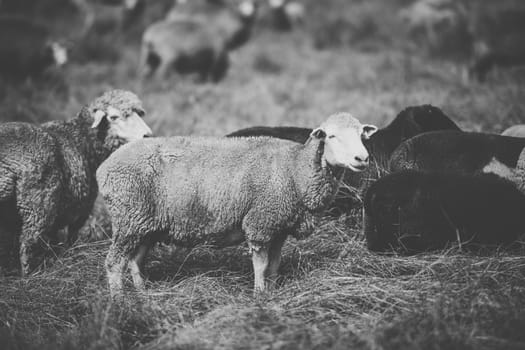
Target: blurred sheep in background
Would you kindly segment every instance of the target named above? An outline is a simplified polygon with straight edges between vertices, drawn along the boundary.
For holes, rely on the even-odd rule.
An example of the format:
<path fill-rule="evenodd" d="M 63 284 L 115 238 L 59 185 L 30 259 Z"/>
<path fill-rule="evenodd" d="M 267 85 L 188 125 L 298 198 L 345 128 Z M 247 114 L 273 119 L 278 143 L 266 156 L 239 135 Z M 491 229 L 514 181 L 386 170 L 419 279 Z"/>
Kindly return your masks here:
<path fill-rule="evenodd" d="M 252 27 L 256 17 L 257 7 L 255 2 L 247 0 L 234 7 L 230 4 L 215 1 L 197 4 L 193 2 L 194 7 L 190 7 L 188 3 L 177 4 L 168 14 L 166 18 L 149 26 L 144 33 L 142 40 L 140 67 L 142 77 L 150 77 L 154 75 L 157 79 L 165 78 L 173 69 L 181 74 L 190 73 L 198 73 L 200 80 L 205 81 L 210 80 L 216 82 L 220 81 L 225 75 L 229 65 L 229 52 L 238 48 L 247 42 L 251 35 Z"/>

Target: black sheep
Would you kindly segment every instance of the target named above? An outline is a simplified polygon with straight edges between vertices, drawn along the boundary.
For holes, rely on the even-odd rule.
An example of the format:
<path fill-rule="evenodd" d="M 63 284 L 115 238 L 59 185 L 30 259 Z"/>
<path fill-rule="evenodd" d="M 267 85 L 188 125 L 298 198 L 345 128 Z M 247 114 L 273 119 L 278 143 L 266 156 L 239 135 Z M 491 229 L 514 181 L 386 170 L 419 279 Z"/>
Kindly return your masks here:
<path fill-rule="evenodd" d="M 364 231 L 368 248 L 373 251 L 386 251 L 393 248 L 409 254 L 430 250 L 440 249 L 455 243 L 469 247 L 482 246 L 494 246 L 514 243 L 525 231 L 525 196 L 511 183 L 492 174 L 472 176 L 405 171 L 387 175 L 374 183 L 366 193 L 364 204 Z"/>
<path fill-rule="evenodd" d="M 390 160 L 390 171 L 395 172 L 403 170 L 416 170 L 430 172 L 465 174 L 471 175 L 485 173 L 493 173 L 514 182 L 518 158 L 525 145 L 525 139 L 484 133 L 449 131 L 435 131 L 416 136 L 402 143 L 393 153 Z"/>

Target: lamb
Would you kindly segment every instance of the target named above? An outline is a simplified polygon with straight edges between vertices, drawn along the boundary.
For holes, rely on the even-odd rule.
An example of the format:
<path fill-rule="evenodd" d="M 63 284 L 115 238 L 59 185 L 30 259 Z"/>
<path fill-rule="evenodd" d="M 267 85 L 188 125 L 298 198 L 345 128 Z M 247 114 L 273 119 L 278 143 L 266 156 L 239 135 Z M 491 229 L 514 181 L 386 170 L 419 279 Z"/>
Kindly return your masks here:
<path fill-rule="evenodd" d="M 49 68 L 53 66 L 61 66 L 67 62 L 67 50 L 56 41 L 52 40 L 49 33 L 45 27 L 35 22 L 25 19 L 17 17 L 0 17 L 0 77 L 9 80 L 22 80 L 28 78 L 38 78 Z"/>
<path fill-rule="evenodd" d="M 223 8 L 212 15 L 203 15 L 183 16 L 179 18 L 169 18 L 155 23 L 148 27 L 143 35 L 140 64 L 141 73 L 145 78 L 154 75 L 158 78 L 163 78 L 173 69 L 181 74 L 188 73 L 198 73 L 200 80 L 217 82 L 223 79 L 229 67 L 229 52 L 240 47 L 249 39 L 256 12 L 256 5 L 251 1 L 245 1 L 240 4 L 238 9 L 234 11 L 228 8 Z"/>
<path fill-rule="evenodd" d="M 372 181 L 383 175 L 388 168 L 388 162 L 391 155 L 398 145 L 404 141 L 416 135 L 433 130 L 452 130 L 461 131 L 458 126 L 438 108 L 431 105 L 410 106 L 401 111 L 389 125 L 379 130 L 368 139 L 363 141 L 371 157 L 370 166 L 363 172 L 359 174 L 351 173 L 345 177 L 345 183 L 350 186 L 358 188 L 359 195 L 363 193 Z M 236 131 L 228 135 L 228 137 L 239 136 L 271 136 L 302 143 L 307 140 L 311 129 L 295 127 L 253 127 Z M 344 198 L 335 202 L 337 207 L 347 207 L 347 199 L 349 194 L 345 193 L 340 197 Z"/>
<path fill-rule="evenodd" d="M 3 210 L 0 225 L 9 227 L 12 237 L 18 238 L 20 243 L 19 251 L 22 274 L 27 275 L 38 265 L 42 258 L 42 243 L 57 240 L 57 231 L 68 225 L 69 242 L 75 241 L 77 231 L 89 215 L 98 191 L 95 175 L 96 168 L 115 150 L 124 143 L 151 135 L 151 131 L 141 118 L 145 113 L 141 102 L 135 94 L 127 91 L 113 90 L 105 93 L 83 108 L 76 117 L 68 121 L 54 121 L 38 125 L 19 122 L 5 123 L 0 126 L 0 206 Z"/>
<path fill-rule="evenodd" d="M 502 136 L 517 137 L 525 137 L 525 124 L 516 124 L 504 130 L 501 134 Z"/>
<path fill-rule="evenodd" d="M 267 282 L 275 279 L 280 262 L 281 248 L 288 234 L 299 239 L 308 236 L 312 230 L 312 215 L 329 205 L 336 192 L 345 167 L 354 172 L 363 171 L 368 164 L 368 154 L 360 139 L 367 138 L 377 129 L 373 126 L 364 125 L 347 113 L 339 113 L 331 116 L 311 133 L 310 139 L 305 145 L 267 137 L 240 138 L 186 137 L 159 138 L 144 140 L 124 146 L 107 159 L 97 171 L 97 181 L 112 219 L 113 231 L 112 243 L 105 261 L 111 295 L 115 297 L 122 294 L 122 277 L 125 267 L 129 267 L 136 289 L 143 289 L 144 282 L 140 272 L 141 263 L 149 248 L 157 241 L 168 240 L 178 245 L 193 246 L 204 242 L 221 246 L 234 245 L 246 240 L 251 251 L 255 278 L 254 292 L 266 291 Z"/>
<path fill-rule="evenodd" d="M 476 176 L 403 171 L 388 175 L 380 179 L 371 186 L 366 195 L 364 205 L 364 231 L 368 248 L 373 251 L 382 252 L 393 248 L 403 253 L 411 254 L 431 250 L 441 249 L 451 244 L 458 243 L 460 247 L 511 245 L 525 232 L 525 195 L 519 192 L 513 184 L 492 174 L 484 174 Z"/>
<path fill-rule="evenodd" d="M 394 152 L 390 160 L 390 171 L 395 172 L 403 170 L 412 170 L 470 175 L 486 173 L 492 173 L 516 183 L 516 167 L 520 153 L 525 146 L 525 139 L 484 133 L 449 131 L 435 131 L 416 136 L 402 143 Z"/>

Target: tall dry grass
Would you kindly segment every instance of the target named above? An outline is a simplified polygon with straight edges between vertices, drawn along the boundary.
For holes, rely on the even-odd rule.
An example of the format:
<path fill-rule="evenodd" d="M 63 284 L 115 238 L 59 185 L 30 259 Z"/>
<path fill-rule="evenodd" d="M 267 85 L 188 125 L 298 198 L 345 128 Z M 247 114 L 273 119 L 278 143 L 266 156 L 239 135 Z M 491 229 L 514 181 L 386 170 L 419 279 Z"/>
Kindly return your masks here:
<path fill-rule="evenodd" d="M 525 347 L 525 253 L 498 251 L 477 255 L 453 249 L 408 257 L 372 254 L 366 250 L 360 231 L 359 209 L 337 218 L 325 218 L 313 236 L 303 241 L 288 241 L 285 246 L 278 289 L 256 299 L 252 295 L 253 275 L 246 245 L 218 250 L 203 245 L 190 250 L 158 245 L 147 260 L 148 290 L 143 295 L 128 290 L 129 299 L 119 304 L 110 303 L 105 277 L 104 260 L 110 241 L 81 242 L 49 258 L 40 272 L 26 278 L 14 276 L 0 277 L 0 344 L 7 349 L 119 349 L 123 348 L 180 349 L 521 349 Z M 384 126 L 405 106 L 427 103 L 439 106 L 465 129 L 497 133 L 512 124 L 525 121 L 524 71 L 514 70 L 493 74 L 486 84 L 466 83 L 461 78 L 462 67 L 457 63 L 435 60 L 407 49 L 395 35 L 394 2 L 333 1 L 326 12 L 315 2 L 310 20 L 319 19 L 289 34 L 274 33 L 266 28 L 258 28 L 253 41 L 233 56 L 231 70 L 222 84 L 195 84 L 191 78 L 173 77 L 165 82 L 141 82 L 137 77 L 138 43 L 115 40 L 109 59 L 73 62 L 66 68 L 65 77 L 0 88 L 0 117 L 4 120 L 44 121 L 71 117 L 87 102 L 109 88 L 126 88 L 140 93 L 148 112 L 147 121 L 157 135 L 222 135 L 243 127 L 258 125 L 282 125 L 315 126 L 334 111 L 347 110 L 365 122 Z M 360 37 L 359 29 L 371 20 L 377 28 L 371 36 Z M 103 238 L 108 228 L 95 225 L 91 228 Z M 118 61 L 110 59 L 117 51 Z"/>

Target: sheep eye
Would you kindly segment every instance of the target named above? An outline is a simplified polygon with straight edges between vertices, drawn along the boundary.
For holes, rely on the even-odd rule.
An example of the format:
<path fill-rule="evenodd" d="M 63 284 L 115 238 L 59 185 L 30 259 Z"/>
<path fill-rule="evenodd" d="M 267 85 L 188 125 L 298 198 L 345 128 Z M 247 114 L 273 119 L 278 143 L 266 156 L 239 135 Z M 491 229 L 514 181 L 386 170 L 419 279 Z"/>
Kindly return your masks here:
<path fill-rule="evenodd" d="M 110 115 L 109 118 L 111 121 L 114 121 L 118 119 L 118 115 Z"/>
<path fill-rule="evenodd" d="M 335 137 L 335 135 L 332 135 L 328 136 L 329 139 L 331 139 Z"/>

